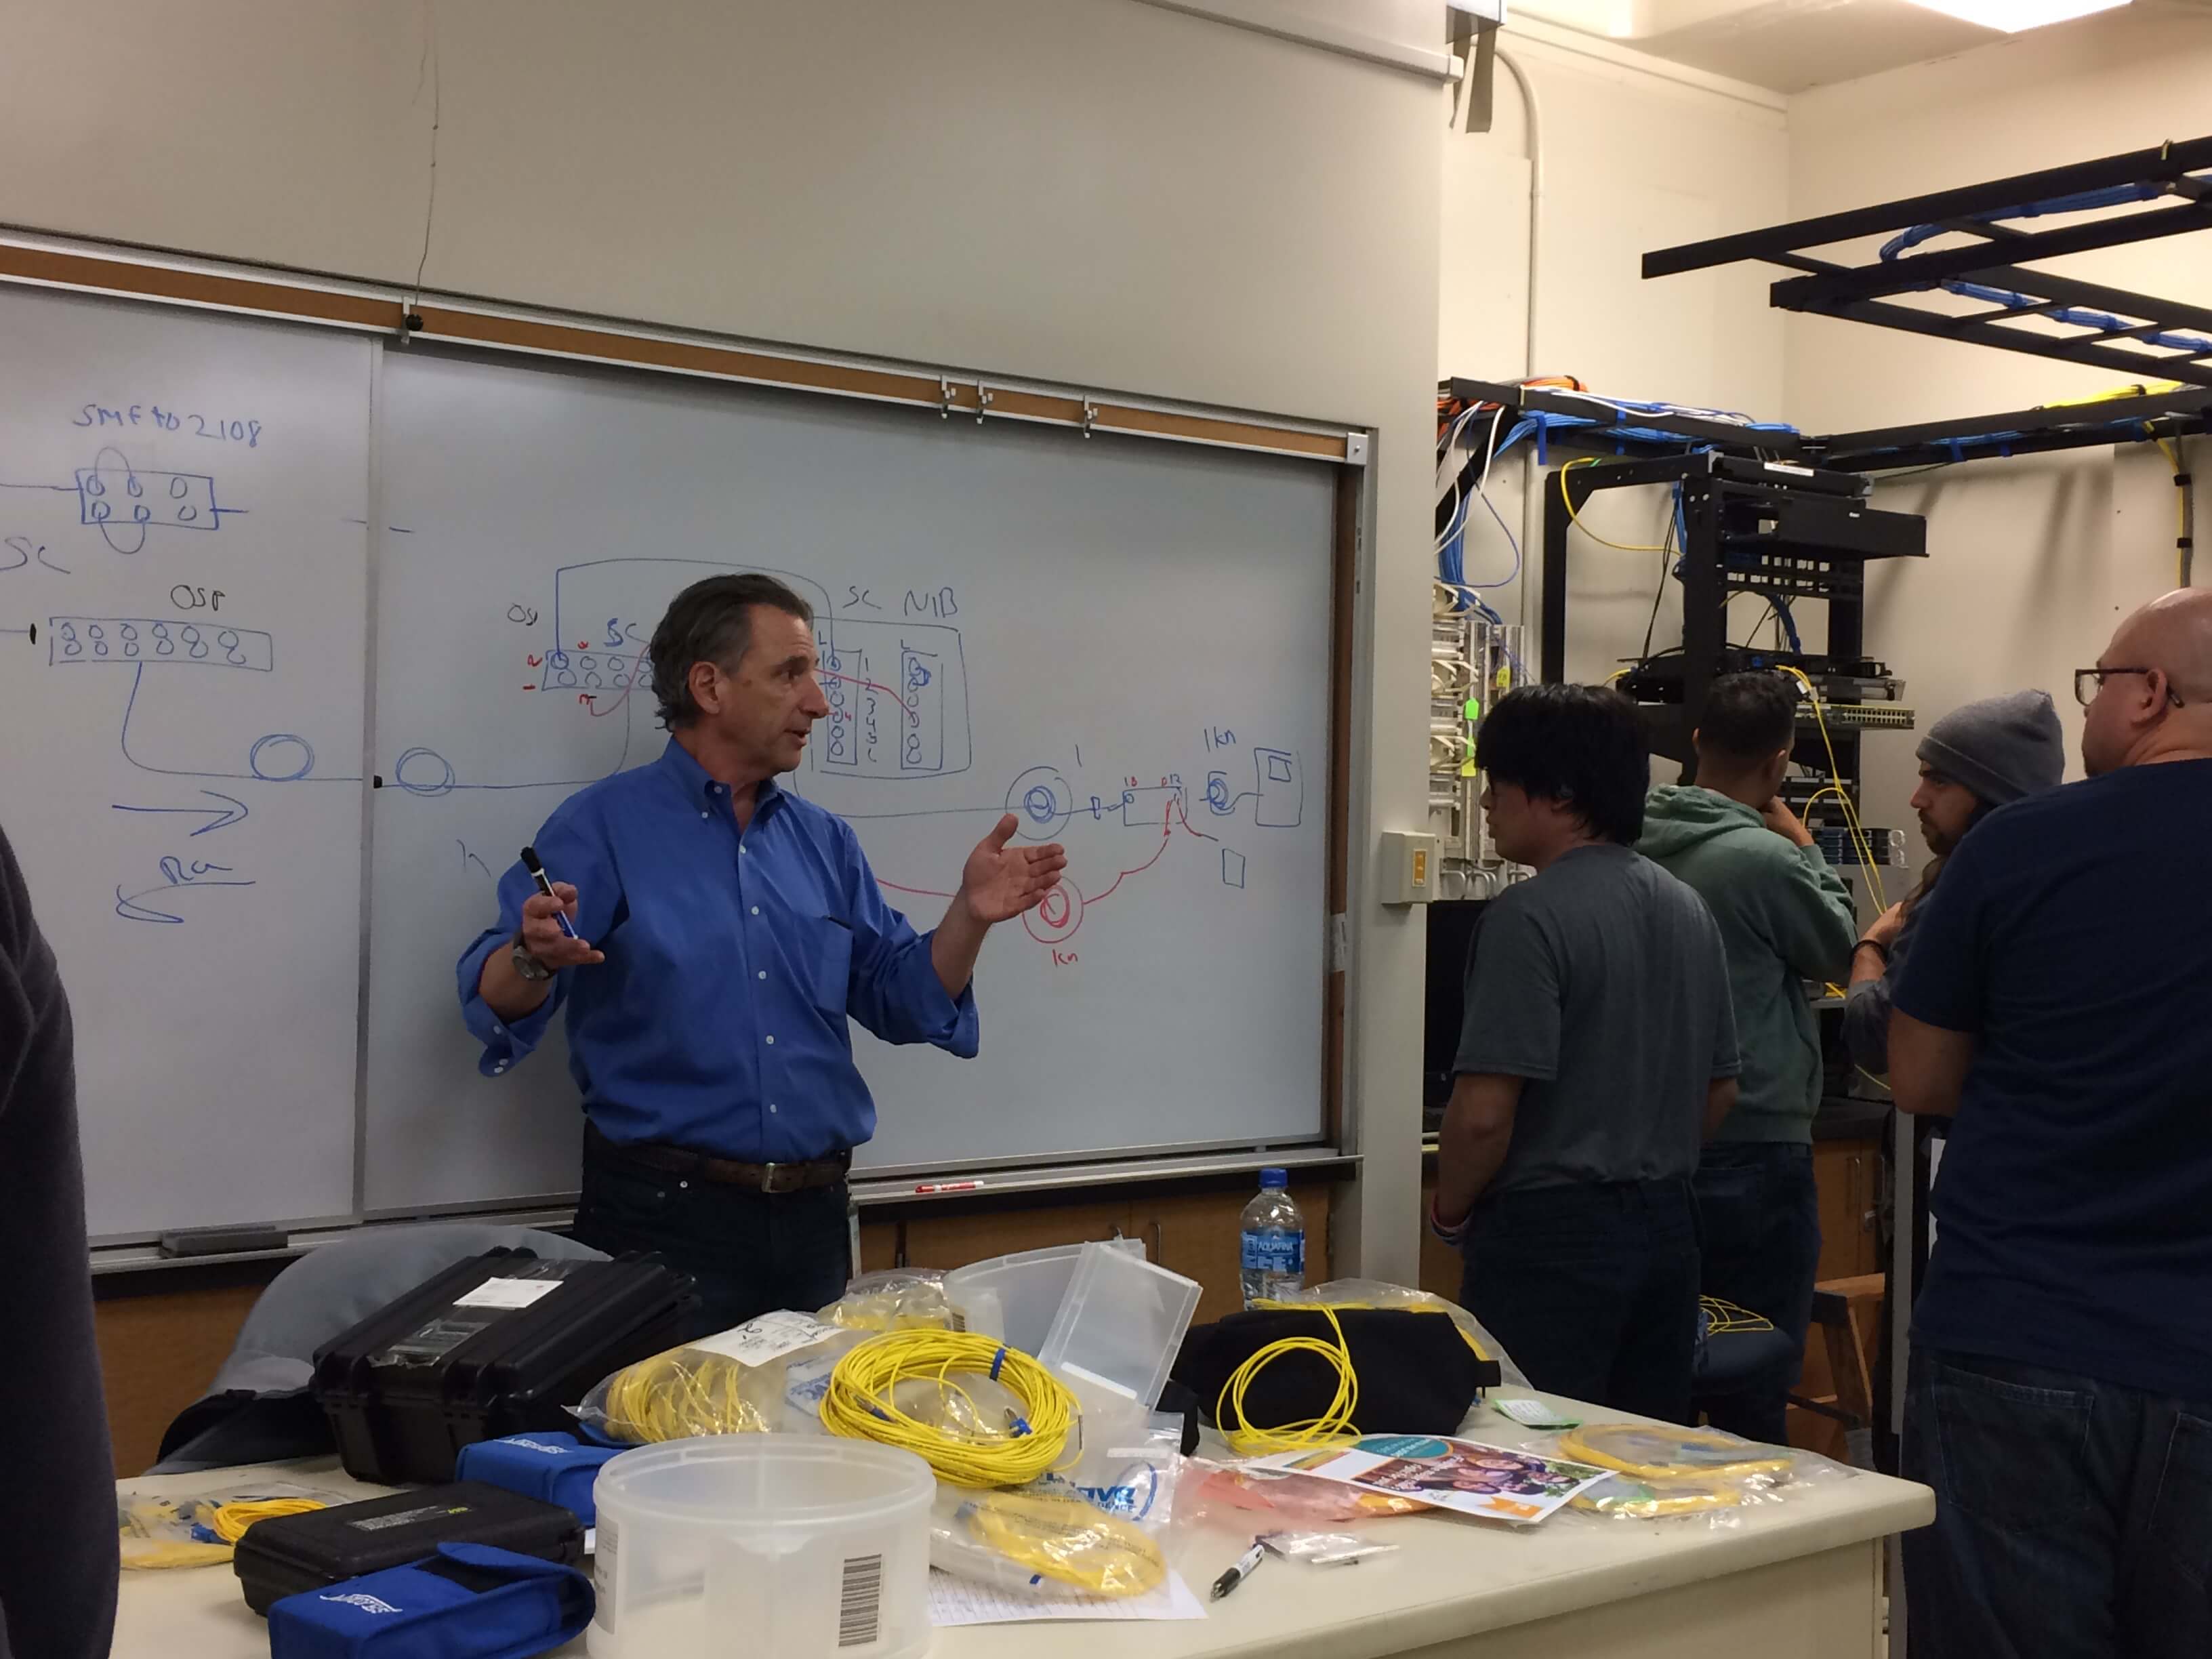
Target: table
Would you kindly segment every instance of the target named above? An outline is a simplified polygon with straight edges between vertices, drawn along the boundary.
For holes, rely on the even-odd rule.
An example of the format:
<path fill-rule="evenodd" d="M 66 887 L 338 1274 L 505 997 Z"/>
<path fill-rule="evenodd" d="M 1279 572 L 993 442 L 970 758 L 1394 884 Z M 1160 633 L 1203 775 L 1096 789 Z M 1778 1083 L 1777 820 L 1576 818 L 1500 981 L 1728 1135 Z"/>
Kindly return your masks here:
<path fill-rule="evenodd" d="M 1717 1528 L 1698 1516 L 1642 1522 L 1563 1514 L 1530 1529 L 1437 1515 L 1405 1516 L 1345 1527 L 1400 1549 L 1350 1567 L 1314 1569 L 1273 1560 L 1202 1622 L 984 1626 L 939 1632 L 935 1659 L 1035 1659 L 1047 1641 L 1055 1659 L 1121 1659 L 1140 1644 L 1147 1659 L 1382 1659 L 1382 1656 L 1475 1656 L 1477 1659 L 1881 1659 L 1881 1540 L 1931 1522 L 1935 1497 L 1925 1486 L 1865 1473 L 1783 1503 L 1736 1511 L 1735 1525 Z M 229 1568 L 125 1574 L 112 1659 L 259 1659 L 267 1653 L 266 1624 L 246 1607 Z M 349 1480 L 330 1458 L 260 1468 L 125 1480 L 122 1487 L 181 1495 L 220 1490 L 264 1477 L 365 1498 L 387 1491 Z M 1173 1563 L 1200 1595 L 1250 1540 L 1209 1527 L 1174 1528 L 1168 1547 Z M 1512 1426 L 1480 1407 L 1465 1431 L 1473 1438 L 1505 1440 Z M 1618 1414 L 1542 1395 L 1567 1415 L 1618 1421 Z M 586 1653 L 581 1638 L 558 1651 L 565 1657 Z"/>

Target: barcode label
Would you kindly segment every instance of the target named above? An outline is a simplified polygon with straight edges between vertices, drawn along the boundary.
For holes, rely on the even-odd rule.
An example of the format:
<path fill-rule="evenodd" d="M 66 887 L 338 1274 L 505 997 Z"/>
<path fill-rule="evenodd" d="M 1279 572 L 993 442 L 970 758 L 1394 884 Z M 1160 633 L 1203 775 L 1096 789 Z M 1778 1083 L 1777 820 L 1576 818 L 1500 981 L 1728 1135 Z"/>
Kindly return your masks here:
<path fill-rule="evenodd" d="M 876 1554 L 847 1559 L 843 1568 L 838 1626 L 838 1647 L 842 1649 L 874 1644 L 879 1638 L 880 1606 L 883 1575 L 883 1556 Z"/>
<path fill-rule="evenodd" d="M 618 1528 L 612 1518 L 603 1512 L 598 1516 L 593 1542 L 593 1574 L 596 1599 L 595 1622 L 611 1634 L 614 1634 L 617 1595 Z"/>

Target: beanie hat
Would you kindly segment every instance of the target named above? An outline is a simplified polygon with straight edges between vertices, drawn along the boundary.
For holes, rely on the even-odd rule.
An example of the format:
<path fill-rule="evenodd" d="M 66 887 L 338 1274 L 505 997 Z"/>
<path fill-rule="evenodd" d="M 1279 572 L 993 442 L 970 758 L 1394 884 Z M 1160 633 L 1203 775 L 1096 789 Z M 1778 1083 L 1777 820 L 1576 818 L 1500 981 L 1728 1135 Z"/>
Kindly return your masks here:
<path fill-rule="evenodd" d="M 1936 720 L 1917 747 L 1920 763 L 1967 788 L 1988 806 L 1995 807 L 2060 785 L 2065 765 L 2064 737 L 2050 695 L 2039 690 L 2025 690 L 1967 703 Z"/>

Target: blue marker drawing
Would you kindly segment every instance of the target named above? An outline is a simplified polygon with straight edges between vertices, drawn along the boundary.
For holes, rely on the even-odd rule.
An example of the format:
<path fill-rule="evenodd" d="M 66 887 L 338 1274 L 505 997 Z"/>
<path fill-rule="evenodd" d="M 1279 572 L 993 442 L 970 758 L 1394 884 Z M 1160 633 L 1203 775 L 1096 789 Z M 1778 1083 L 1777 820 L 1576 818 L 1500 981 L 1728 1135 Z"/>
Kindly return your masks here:
<path fill-rule="evenodd" d="M 1263 828 L 1295 828 L 1302 823 L 1304 799 L 1302 770 L 1294 755 L 1279 750 L 1262 748 L 1254 750 L 1257 799 L 1255 809 L 1255 823 Z"/>
<path fill-rule="evenodd" d="M 204 861 L 187 863 L 173 855 L 164 856 L 157 865 L 164 878 L 162 883 L 125 896 L 120 884 L 116 887 L 116 914 L 126 920 L 163 925 L 182 925 L 185 916 L 139 902 L 158 895 L 169 896 L 209 888 L 243 888 L 257 884 L 251 878 L 225 879 L 235 874 L 232 867 Z"/>
<path fill-rule="evenodd" d="M 1222 880 L 1224 885 L 1242 890 L 1246 885 L 1247 860 L 1243 854 L 1225 847 L 1221 849 Z"/>
<path fill-rule="evenodd" d="M 193 838 L 243 820 L 250 814 L 245 804 L 228 795 L 204 788 L 200 793 L 208 799 L 226 804 L 217 807 L 170 806 L 167 807 L 127 805 L 120 803 L 112 804 L 112 810 L 149 814 L 194 814 L 207 816 L 211 821 L 189 832 Z"/>
<path fill-rule="evenodd" d="M 24 568 L 34 560 L 44 568 L 64 574 L 73 574 L 69 568 L 54 563 L 47 556 L 48 548 L 27 536 L 12 535 L 0 540 L 0 574 Z"/>
<path fill-rule="evenodd" d="M 1064 777 L 1050 767 L 1034 767 L 1018 775 L 1008 789 L 1003 810 L 1017 814 L 1017 834 L 1024 840 L 1041 842 L 1051 839 L 1074 813 L 1073 793 Z"/>
<path fill-rule="evenodd" d="M 253 742 L 247 753 L 248 772 L 223 772 L 156 766 L 131 753 L 129 728 L 149 662 L 143 659 L 127 665 L 133 668 L 133 678 L 118 733 L 118 745 L 125 759 L 137 769 L 164 776 L 264 782 L 361 782 L 361 776 L 325 774 L 310 777 L 316 762 L 313 749 L 304 738 L 291 733 L 270 733 Z M 252 667 L 252 662 L 241 662 L 234 665 Z M 245 650 L 243 641 L 234 651 Z"/>
<path fill-rule="evenodd" d="M 274 667 L 273 641 L 269 634 L 257 630 L 152 618 L 57 616 L 50 617 L 49 665 L 167 664 L 179 666 L 226 667 L 269 673 Z"/>

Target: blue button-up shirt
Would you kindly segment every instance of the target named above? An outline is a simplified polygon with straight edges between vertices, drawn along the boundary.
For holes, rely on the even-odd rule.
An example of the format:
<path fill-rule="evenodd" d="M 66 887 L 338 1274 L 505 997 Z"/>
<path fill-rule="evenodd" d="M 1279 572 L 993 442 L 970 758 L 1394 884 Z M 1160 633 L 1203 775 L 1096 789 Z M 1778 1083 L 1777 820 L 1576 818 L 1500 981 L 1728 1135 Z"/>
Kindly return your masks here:
<path fill-rule="evenodd" d="M 830 812 L 769 781 L 760 784 L 753 818 L 740 836 L 729 792 L 673 739 L 659 762 L 589 785 L 555 811 L 533 844 L 550 878 L 578 888 L 577 933 L 605 954 L 605 963 L 561 970 L 547 1000 L 524 1019 L 502 1022 L 477 990 L 485 958 L 514 939 L 533 882 L 519 861 L 499 880 L 500 920 L 461 956 L 457 971 L 465 1022 L 485 1047 L 479 1067 L 487 1076 L 504 1073 L 540 1042 L 556 1009 L 568 1008 L 571 1068 L 592 1122 L 617 1143 L 659 1142 L 749 1162 L 796 1162 L 823 1157 L 866 1142 L 875 1129 L 875 1105 L 852 1056 L 848 1015 L 890 1042 L 930 1042 L 966 1059 L 977 1053 L 978 1025 L 972 990 L 951 999 L 933 970 L 929 942 L 885 902 L 851 828 Z"/>

